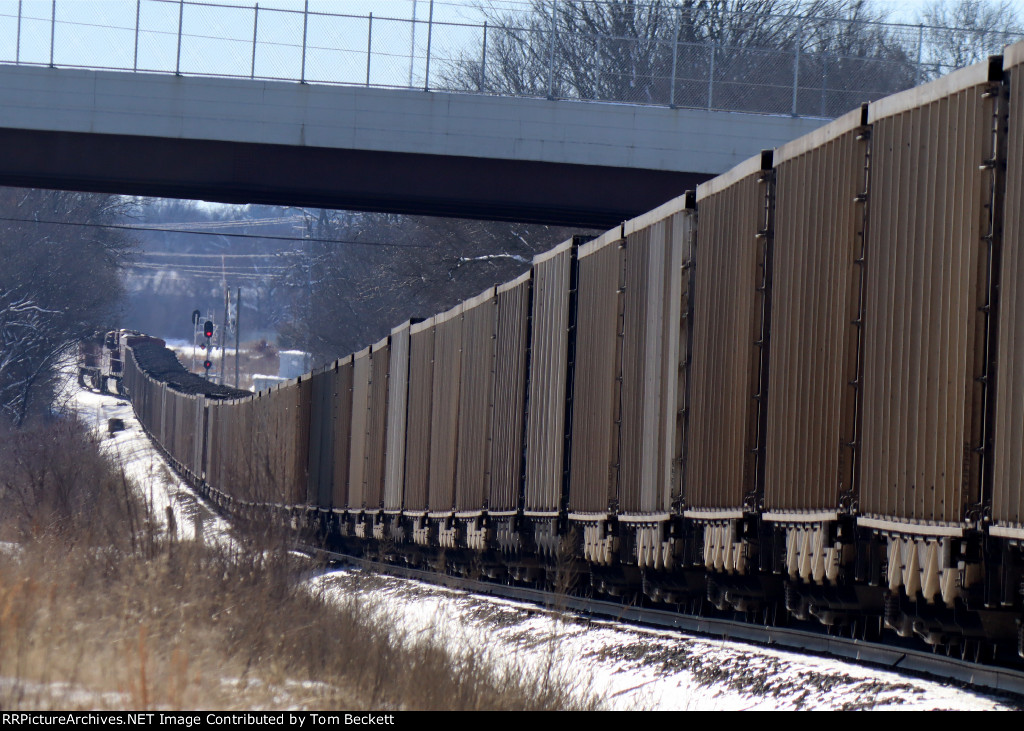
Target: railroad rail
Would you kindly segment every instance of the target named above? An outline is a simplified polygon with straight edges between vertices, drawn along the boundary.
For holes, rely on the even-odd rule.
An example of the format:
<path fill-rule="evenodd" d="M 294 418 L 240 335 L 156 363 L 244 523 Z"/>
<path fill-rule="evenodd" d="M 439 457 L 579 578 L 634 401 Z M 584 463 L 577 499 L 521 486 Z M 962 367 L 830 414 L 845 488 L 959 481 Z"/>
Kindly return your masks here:
<path fill-rule="evenodd" d="M 695 616 L 674 611 L 582 596 L 569 592 L 555 592 L 529 587 L 469 578 L 448 573 L 407 567 L 326 548 L 299 541 L 293 544 L 293 548 L 321 561 L 482 595 L 529 603 L 550 611 L 572 612 L 578 615 L 663 629 L 669 629 L 730 641 L 738 641 L 845 659 L 869 666 L 944 681 L 951 681 L 975 689 L 981 688 L 1012 697 L 1017 702 L 1024 703 L 1024 669 L 992 666 L 977 659 L 951 657 L 914 648 L 910 643 L 899 647 L 859 638 L 838 636 L 822 625 L 801 628 L 775 626 L 719 617 Z M 195 484 L 191 474 L 183 470 L 144 426 L 144 430 L 178 475 L 192 485 L 195 495 L 216 513 L 229 520 L 234 516 L 209 490 Z"/>
<path fill-rule="evenodd" d="M 143 338 L 125 333 L 123 386 L 141 421 L 179 469 L 221 509 L 248 520 L 278 523 L 322 538 L 331 551 L 377 556 L 418 569 L 436 566 L 525 588 L 553 585 L 568 561 L 586 593 L 684 609 L 672 626 L 702 626 L 708 616 L 788 627 L 821 623 L 827 645 L 846 635 L 893 647 L 901 666 L 919 663 L 908 642 L 941 656 L 986 659 L 987 667 L 929 659 L 966 679 L 988 676 L 992 685 L 1012 684 L 1024 668 L 1024 120 L 1024 43 L 988 60 L 918 88 L 863 105 L 811 134 L 754 157 L 700 187 L 589 241 L 576 237 L 535 258 L 528 272 L 426 319 L 410 318 L 376 343 L 286 384 L 258 394 L 176 386 Z M 771 628 L 765 642 L 789 632 Z"/>
<path fill-rule="evenodd" d="M 448 573 L 407 567 L 328 549 L 300 541 L 293 544 L 293 548 L 323 562 L 422 582 L 484 596 L 490 596 L 532 604 L 550 611 L 571 612 L 586 618 L 597 618 L 655 628 L 677 630 L 700 636 L 781 648 L 853 661 L 864 665 L 941 681 L 950 681 L 975 689 L 987 689 L 1024 704 L 1024 669 L 992 666 L 976 659 L 950 657 L 916 649 L 909 644 L 901 647 L 850 637 L 837 636 L 821 625 L 802 628 L 774 626 L 718 617 L 694 616 L 674 611 L 588 597 L 568 592 L 559 592 L 463 577 Z M 216 513 L 230 520 L 233 516 L 207 490 L 193 484 L 194 494 Z M 152 442 L 186 482 L 194 483 L 191 474 L 180 469 L 158 441 Z"/>
<path fill-rule="evenodd" d="M 972 660 L 950 657 L 909 647 L 896 647 L 880 643 L 828 634 L 819 629 L 770 626 L 714 617 L 696 617 L 665 610 L 504 584 L 403 567 L 302 544 L 301 549 L 316 557 L 335 563 L 468 592 L 524 602 L 559 611 L 570 611 L 584 616 L 631 623 L 649 627 L 671 629 L 724 640 L 743 642 L 841 658 L 874 667 L 945 681 L 952 681 L 975 689 L 982 688 L 1012 696 L 1018 702 L 1024 702 L 1024 670 L 993 666 Z"/>

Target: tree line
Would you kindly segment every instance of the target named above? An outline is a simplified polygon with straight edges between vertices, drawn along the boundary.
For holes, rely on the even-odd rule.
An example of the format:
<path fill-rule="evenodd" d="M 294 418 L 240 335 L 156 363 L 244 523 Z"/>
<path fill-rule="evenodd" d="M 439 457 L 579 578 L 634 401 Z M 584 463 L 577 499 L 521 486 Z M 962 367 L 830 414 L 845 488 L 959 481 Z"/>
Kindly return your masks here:
<path fill-rule="evenodd" d="M 121 269 L 135 244 L 129 232 L 104 226 L 121 222 L 136 208 L 133 200 L 119 196 L 18 188 L 0 188 L 0 325 L 0 418 L 18 427 L 32 417 L 47 412 L 63 382 L 62 367 L 75 357 L 79 341 L 114 325 L 124 289 Z"/>
<path fill-rule="evenodd" d="M 509 10 L 503 5 L 483 5 L 489 29 L 478 48 L 469 49 L 441 71 L 448 88 L 493 93 L 834 117 L 860 104 L 910 87 L 982 59 L 1022 35 L 1022 22 L 1011 0 L 934 0 L 918 14 L 918 24 L 888 24 L 889 9 L 869 0 L 619 0 L 608 2 L 561 0 L 533 0 L 522 9 Z"/>

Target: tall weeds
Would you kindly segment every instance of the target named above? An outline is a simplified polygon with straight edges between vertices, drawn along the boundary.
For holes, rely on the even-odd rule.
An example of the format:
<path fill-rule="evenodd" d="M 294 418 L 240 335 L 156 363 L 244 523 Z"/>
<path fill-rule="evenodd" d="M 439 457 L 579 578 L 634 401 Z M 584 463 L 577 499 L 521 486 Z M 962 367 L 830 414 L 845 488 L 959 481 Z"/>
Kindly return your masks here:
<path fill-rule="evenodd" d="M 475 647 L 453 652 L 437 637 L 408 642 L 399 628 L 355 600 L 340 603 L 310 589 L 304 578 L 318 569 L 309 559 L 288 552 L 286 536 L 267 530 L 239 537 L 230 548 L 174 540 L 160 531 L 146 504 L 117 467 L 102 457 L 89 433 L 74 423 L 63 422 L 0 435 L 0 598 L 0 709 L 128 708 L 133 709 L 247 708 L 374 709 L 539 709 L 590 706 L 560 684 L 497 671 Z"/>

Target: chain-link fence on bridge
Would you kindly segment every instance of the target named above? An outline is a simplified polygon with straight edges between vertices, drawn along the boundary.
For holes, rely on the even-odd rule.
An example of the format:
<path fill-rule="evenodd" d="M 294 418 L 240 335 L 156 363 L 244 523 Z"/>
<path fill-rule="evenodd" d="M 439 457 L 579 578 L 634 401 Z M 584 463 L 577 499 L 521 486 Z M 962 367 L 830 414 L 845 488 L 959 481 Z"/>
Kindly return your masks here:
<path fill-rule="evenodd" d="M 177 0 L 112 0 L 96 4 L 67 0 L 0 0 L 0 63 L 230 77 L 568 99 L 822 117 L 834 117 L 858 105 L 946 73 L 952 68 L 936 50 L 953 33 L 982 56 L 1018 39 L 1014 34 L 806 17 L 725 15 L 711 21 L 675 8 L 641 33 L 589 32 L 566 28 L 556 0 L 533 4 L 530 12 L 488 16 L 479 9 L 479 20 L 442 20 L 435 16 L 433 1 L 421 0 L 418 17 L 405 18 L 332 12 L 338 5 L 280 7 Z"/>

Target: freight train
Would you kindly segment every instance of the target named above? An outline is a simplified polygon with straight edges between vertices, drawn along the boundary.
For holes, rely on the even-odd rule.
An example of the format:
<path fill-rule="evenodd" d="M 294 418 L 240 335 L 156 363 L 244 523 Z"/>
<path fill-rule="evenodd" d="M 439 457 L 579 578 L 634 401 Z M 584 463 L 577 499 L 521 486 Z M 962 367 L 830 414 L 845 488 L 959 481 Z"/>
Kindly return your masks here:
<path fill-rule="evenodd" d="M 77 361 L 77 375 L 79 386 L 100 392 L 116 394 L 123 374 L 123 364 L 122 339 L 126 333 L 114 331 L 105 334 L 101 332 L 79 342 Z"/>
<path fill-rule="evenodd" d="M 160 345 L 126 338 L 123 388 L 146 428 L 190 479 L 226 510 L 245 515 L 272 515 L 319 529 L 330 544 L 402 563 L 550 587 L 571 575 L 578 590 L 766 623 L 820 625 L 858 637 L 920 643 L 973 659 L 994 654 L 1013 663 L 1024 650 L 1024 221 L 1024 43 L 1000 55 L 921 87 L 872 102 L 787 145 L 762 153 L 687 193 L 590 241 L 572 239 L 535 258 L 529 272 L 427 319 L 406 321 L 373 345 L 278 387 L 255 394 L 175 386 L 150 366 Z"/>

